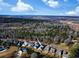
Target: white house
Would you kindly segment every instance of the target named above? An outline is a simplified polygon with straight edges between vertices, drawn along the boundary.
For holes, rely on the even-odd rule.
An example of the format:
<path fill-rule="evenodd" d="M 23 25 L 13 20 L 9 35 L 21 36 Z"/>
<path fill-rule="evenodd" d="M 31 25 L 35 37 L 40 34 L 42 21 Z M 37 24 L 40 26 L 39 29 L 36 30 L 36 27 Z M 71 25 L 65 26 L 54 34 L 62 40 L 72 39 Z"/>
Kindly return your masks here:
<path fill-rule="evenodd" d="M 45 46 L 41 45 L 40 45 L 38 49 L 39 50 L 43 50 L 41 49 Z"/>
<path fill-rule="evenodd" d="M 68 58 L 68 52 L 64 51 L 63 56 L 63 58 Z"/>
<path fill-rule="evenodd" d="M 44 51 L 50 52 L 49 51 L 50 46 L 48 45 L 44 48 Z"/>
<path fill-rule="evenodd" d="M 27 47 L 32 47 L 32 43 L 28 42 L 27 45 Z"/>
<path fill-rule="evenodd" d="M 21 45 L 24 47 L 28 45 L 28 42 L 24 41 L 25 42 Z"/>
<path fill-rule="evenodd" d="M 54 53 L 55 49 L 53 48 L 51 48 L 49 52 L 52 53 Z"/>
<path fill-rule="evenodd" d="M 35 42 L 35 46 L 34 44 L 33 48 L 37 49 L 40 45 L 38 42 Z"/>
<path fill-rule="evenodd" d="M 22 51 L 20 49 L 17 54 L 17 57 L 21 57 L 22 53 Z"/>

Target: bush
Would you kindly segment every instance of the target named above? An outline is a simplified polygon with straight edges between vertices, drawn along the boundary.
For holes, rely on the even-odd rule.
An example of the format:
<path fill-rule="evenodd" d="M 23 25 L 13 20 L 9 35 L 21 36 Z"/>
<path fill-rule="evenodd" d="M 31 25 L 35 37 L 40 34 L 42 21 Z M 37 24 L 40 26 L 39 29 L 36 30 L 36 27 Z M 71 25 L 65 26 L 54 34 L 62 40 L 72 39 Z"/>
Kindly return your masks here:
<path fill-rule="evenodd" d="M 38 56 L 38 54 L 36 53 L 32 53 L 31 56 L 31 58 L 37 58 Z"/>
<path fill-rule="evenodd" d="M 70 50 L 70 52 L 69 57 L 72 58 L 78 58 L 79 56 L 79 44 L 75 44 Z"/>

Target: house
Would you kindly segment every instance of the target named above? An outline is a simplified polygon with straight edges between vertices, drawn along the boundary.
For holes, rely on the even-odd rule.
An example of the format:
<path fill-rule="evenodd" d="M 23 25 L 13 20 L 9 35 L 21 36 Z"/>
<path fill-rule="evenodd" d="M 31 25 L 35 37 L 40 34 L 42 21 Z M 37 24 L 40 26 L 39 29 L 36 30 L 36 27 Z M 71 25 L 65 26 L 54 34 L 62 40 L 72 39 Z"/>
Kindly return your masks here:
<path fill-rule="evenodd" d="M 29 42 L 28 43 L 27 47 L 32 47 L 33 43 Z"/>
<path fill-rule="evenodd" d="M 41 45 L 37 42 L 36 41 L 33 47 L 33 48 L 38 49 L 40 46 Z"/>
<path fill-rule="evenodd" d="M 17 43 L 17 46 L 21 46 L 19 40 Z"/>
<path fill-rule="evenodd" d="M 23 52 L 27 52 L 28 50 L 28 48 L 20 48 L 18 52 L 17 53 L 17 57 L 21 58 L 19 57 L 21 57 Z"/>
<path fill-rule="evenodd" d="M 22 51 L 20 49 L 17 53 L 17 57 L 21 57 L 22 53 Z"/>
<path fill-rule="evenodd" d="M 41 49 L 45 46 L 41 45 L 40 45 L 38 49 L 39 50 L 43 50 Z"/>
<path fill-rule="evenodd" d="M 45 51 L 49 52 L 50 45 L 48 45 L 44 48 L 44 52 Z"/>
<path fill-rule="evenodd" d="M 59 56 L 61 56 L 61 50 L 57 49 L 56 54 Z"/>
<path fill-rule="evenodd" d="M 28 42 L 24 41 L 25 42 L 21 45 L 23 46 L 24 46 L 24 47 L 28 45 Z"/>
<path fill-rule="evenodd" d="M 64 42 L 67 46 L 68 45 L 72 44 L 72 39 L 71 38 L 67 38 Z"/>
<path fill-rule="evenodd" d="M 64 58 L 68 58 L 68 52 L 64 51 L 63 54 L 62 58 L 63 57 Z"/>
<path fill-rule="evenodd" d="M 25 42 L 19 41 L 19 42 L 19 46 L 23 46 L 21 45 Z"/>
<path fill-rule="evenodd" d="M 41 46 L 37 49 L 41 50 L 45 50 L 43 49 L 47 46 L 46 45 L 42 45 L 44 44 L 40 45 Z"/>
<path fill-rule="evenodd" d="M 16 46 L 19 46 L 19 41 L 15 41 Z"/>
<path fill-rule="evenodd" d="M 56 54 L 60 57 L 64 56 L 63 55 L 63 51 L 65 50 L 60 50 L 58 48 Z"/>
<path fill-rule="evenodd" d="M 51 48 L 49 52 L 51 53 L 55 53 L 55 48 Z"/>

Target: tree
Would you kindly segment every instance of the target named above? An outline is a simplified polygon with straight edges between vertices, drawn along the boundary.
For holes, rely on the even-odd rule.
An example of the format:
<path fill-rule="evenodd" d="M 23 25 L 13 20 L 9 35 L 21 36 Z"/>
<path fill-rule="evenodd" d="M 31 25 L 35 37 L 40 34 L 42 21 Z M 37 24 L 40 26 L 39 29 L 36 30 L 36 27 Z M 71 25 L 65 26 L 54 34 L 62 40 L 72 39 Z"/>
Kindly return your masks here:
<path fill-rule="evenodd" d="M 36 53 L 32 53 L 31 56 L 31 58 L 37 58 L 38 56 L 38 54 Z"/>
<path fill-rule="evenodd" d="M 74 44 L 70 50 L 69 55 L 70 58 L 78 58 L 79 56 L 79 44 Z"/>
<path fill-rule="evenodd" d="M 0 41 L 0 45 L 2 45 L 3 41 L 1 39 Z"/>

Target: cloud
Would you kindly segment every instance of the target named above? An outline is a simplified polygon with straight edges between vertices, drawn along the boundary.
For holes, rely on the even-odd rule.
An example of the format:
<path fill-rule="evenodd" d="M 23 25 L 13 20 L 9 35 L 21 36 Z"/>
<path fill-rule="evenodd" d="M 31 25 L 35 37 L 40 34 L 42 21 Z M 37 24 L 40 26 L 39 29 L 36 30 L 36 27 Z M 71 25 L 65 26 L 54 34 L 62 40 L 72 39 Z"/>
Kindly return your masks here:
<path fill-rule="evenodd" d="M 11 6 L 11 5 L 7 3 L 2 0 L 0 0 L 0 10 L 1 10 L 6 7 L 6 8 Z"/>
<path fill-rule="evenodd" d="M 76 15 L 76 12 L 74 11 L 70 11 L 66 13 L 66 15 L 70 15 L 71 16 Z"/>
<path fill-rule="evenodd" d="M 32 6 L 28 4 L 23 2 L 20 0 L 18 0 L 17 4 L 15 4 L 17 5 L 13 7 L 12 6 L 11 11 L 16 12 L 20 12 L 29 11 L 33 11 L 34 10 Z"/>
<path fill-rule="evenodd" d="M 59 2 L 56 0 L 42 0 L 44 3 L 50 7 L 55 8 L 59 6 Z"/>
<path fill-rule="evenodd" d="M 75 16 L 79 16 L 79 6 L 78 6 L 74 9 L 76 10 L 69 11 L 65 13 L 66 15 Z"/>

